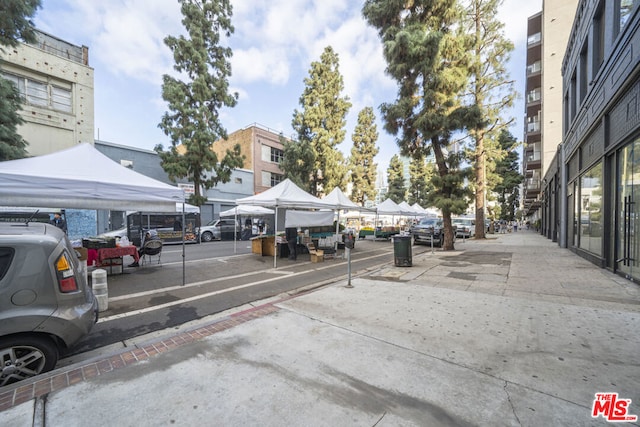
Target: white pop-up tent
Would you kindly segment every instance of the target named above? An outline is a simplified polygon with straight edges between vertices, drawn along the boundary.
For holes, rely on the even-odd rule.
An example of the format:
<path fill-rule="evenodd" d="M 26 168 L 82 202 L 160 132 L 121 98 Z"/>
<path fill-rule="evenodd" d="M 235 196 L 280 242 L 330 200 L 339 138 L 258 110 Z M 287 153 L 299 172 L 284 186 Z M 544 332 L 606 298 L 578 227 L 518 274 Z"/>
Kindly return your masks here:
<path fill-rule="evenodd" d="M 266 208 L 259 206 L 236 206 L 236 207 L 220 212 L 219 217 L 227 217 L 239 215 L 252 215 L 256 216 L 265 215 L 269 215 L 274 214 L 274 210 Z"/>
<path fill-rule="evenodd" d="M 45 155 L 29 158 L 0 162 L 0 204 L 8 206 L 45 206 L 59 208 L 154 211 L 159 212 L 170 212 L 176 210 L 176 203 L 184 202 L 184 194 L 182 189 L 158 181 L 120 165 L 101 153 L 90 144 L 82 143 L 71 148 Z"/>
<path fill-rule="evenodd" d="M 328 195 L 322 198 L 323 201 L 328 202 L 334 204 L 338 211 L 338 215 L 336 223 L 336 235 L 340 234 L 339 233 L 340 210 L 351 210 L 366 211 L 373 212 L 374 210 L 363 207 L 358 205 L 349 199 L 339 187 L 335 187 Z M 337 240 L 336 242 L 336 250 L 337 248 Z"/>
<path fill-rule="evenodd" d="M 336 209 L 335 205 L 324 201 L 308 193 L 300 188 L 289 179 L 285 180 L 273 187 L 263 192 L 256 195 L 235 200 L 237 205 L 242 205 L 271 207 L 275 208 L 275 233 L 277 237 L 278 212 L 277 208 L 306 209 Z M 277 239 L 275 239 L 274 248 L 274 268 L 276 267 Z"/>

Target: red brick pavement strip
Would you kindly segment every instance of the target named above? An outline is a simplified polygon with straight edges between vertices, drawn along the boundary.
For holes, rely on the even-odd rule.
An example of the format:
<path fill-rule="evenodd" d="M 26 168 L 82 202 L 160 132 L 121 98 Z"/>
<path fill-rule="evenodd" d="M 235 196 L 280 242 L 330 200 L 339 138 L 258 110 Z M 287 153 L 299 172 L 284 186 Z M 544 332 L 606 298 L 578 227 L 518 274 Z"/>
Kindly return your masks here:
<path fill-rule="evenodd" d="M 154 356 L 188 344 L 192 342 L 280 310 L 272 304 L 266 304 L 245 311 L 233 314 L 217 322 L 147 345 L 141 348 L 133 348 L 107 358 L 92 362 L 80 367 L 70 367 L 45 378 L 36 377 L 30 380 L 25 380 L 21 382 L 14 388 L 5 392 L 0 391 L 0 412 L 49 393 L 108 373 L 116 369 L 131 365 Z"/>

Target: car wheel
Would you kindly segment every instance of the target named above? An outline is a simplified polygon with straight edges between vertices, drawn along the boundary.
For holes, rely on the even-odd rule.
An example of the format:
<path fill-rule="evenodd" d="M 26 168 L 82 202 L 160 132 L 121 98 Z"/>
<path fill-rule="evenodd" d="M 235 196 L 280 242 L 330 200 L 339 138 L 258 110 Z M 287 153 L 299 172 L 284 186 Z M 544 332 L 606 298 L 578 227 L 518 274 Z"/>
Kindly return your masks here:
<path fill-rule="evenodd" d="M 54 368 L 58 360 L 58 350 L 55 344 L 51 339 L 40 336 L 17 336 L 0 339 L 0 387 L 5 386 L 26 379 L 51 370 Z"/>
<path fill-rule="evenodd" d="M 211 242 L 213 239 L 213 235 L 211 232 L 205 231 L 207 232 L 202 233 L 201 237 L 201 241 L 207 242 Z"/>

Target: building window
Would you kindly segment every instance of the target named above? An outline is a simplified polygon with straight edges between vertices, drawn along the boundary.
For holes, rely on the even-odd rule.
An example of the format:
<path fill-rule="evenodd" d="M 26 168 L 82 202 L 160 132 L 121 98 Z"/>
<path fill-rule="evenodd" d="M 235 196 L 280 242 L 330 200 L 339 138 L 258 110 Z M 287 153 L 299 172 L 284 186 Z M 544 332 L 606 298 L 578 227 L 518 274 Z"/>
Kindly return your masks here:
<path fill-rule="evenodd" d="M 238 177 L 235 177 L 234 179 L 234 183 L 237 184 L 242 184 L 243 180 L 242 182 L 242 178 Z"/>
<path fill-rule="evenodd" d="M 270 158 L 271 162 L 276 163 L 278 164 L 282 162 L 283 158 L 283 150 L 271 147 L 270 156 Z"/>
<path fill-rule="evenodd" d="M 539 115 L 537 116 L 527 117 L 527 132 L 530 133 L 535 132 L 539 132 L 540 130 L 540 120 Z"/>
<path fill-rule="evenodd" d="M 603 193 L 602 170 L 602 162 L 600 162 L 580 177 L 580 201 L 579 210 L 580 216 L 579 231 L 579 247 L 583 249 L 598 255 L 602 254 L 602 200 Z"/>
<path fill-rule="evenodd" d="M 634 0 L 618 0 L 620 6 L 617 8 L 619 16 L 618 22 L 619 26 L 618 29 L 618 33 L 623 30 L 631 15 L 634 5 Z"/>
<path fill-rule="evenodd" d="M 593 60 L 592 76 L 595 78 L 604 60 L 605 50 L 605 27 L 604 2 L 601 1 L 593 20 L 593 31 L 592 62 Z"/>
<path fill-rule="evenodd" d="M 541 61 L 537 61 L 527 66 L 527 74 L 531 74 L 536 73 L 541 71 Z"/>
<path fill-rule="evenodd" d="M 527 94 L 527 103 L 535 102 L 540 100 L 541 98 L 541 88 L 536 88 L 532 90 Z"/>
<path fill-rule="evenodd" d="M 570 122 L 574 121 L 577 111 L 577 81 L 575 69 L 570 82 L 570 93 L 569 97 L 570 113 Z"/>
<path fill-rule="evenodd" d="M 70 113 L 72 112 L 72 95 L 71 90 L 50 84 L 28 78 L 6 73 L 1 73 L 2 77 L 14 83 L 18 89 L 26 104 L 43 107 Z"/>
<path fill-rule="evenodd" d="M 527 43 L 528 46 L 538 43 L 541 41 L 541 33 L 539 32 L 528 36 Z"/>
<path fill-rule="evenodd" d="M 273 187 L 277 185 L 283 181 L 284 180 L 284 176 L 279 174 L 271 173 L 271 187 Z"/>
<path fill-rule="evenodd" d="M 582 105 L 585 99 L 587 94 L 588 84 L 588 68 L 587 64 L 588 58 L 588 43 L 586 40 L 581 51 L 579 61 L 579 105 Z"/>

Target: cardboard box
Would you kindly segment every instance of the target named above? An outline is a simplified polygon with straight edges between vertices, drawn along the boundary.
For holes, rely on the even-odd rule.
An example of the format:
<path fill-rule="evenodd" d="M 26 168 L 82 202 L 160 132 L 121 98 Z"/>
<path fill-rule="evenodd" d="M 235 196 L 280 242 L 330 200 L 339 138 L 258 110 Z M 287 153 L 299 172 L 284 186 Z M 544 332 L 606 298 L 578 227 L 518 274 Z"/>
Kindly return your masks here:
<path fill-rule="evenodd" d="M 310 258 L 312 263 L 316 263 L 323 262 L 324 260 L 324 251 L 320 250 L 318 250 L 310 252 Z"/>
<path fill-rule="evenodd" d="M 86 261 L 88 258 L 88 249 L 84 247 L 73 248 L 78 254 L 78 259 L 81 261 Z"/>

